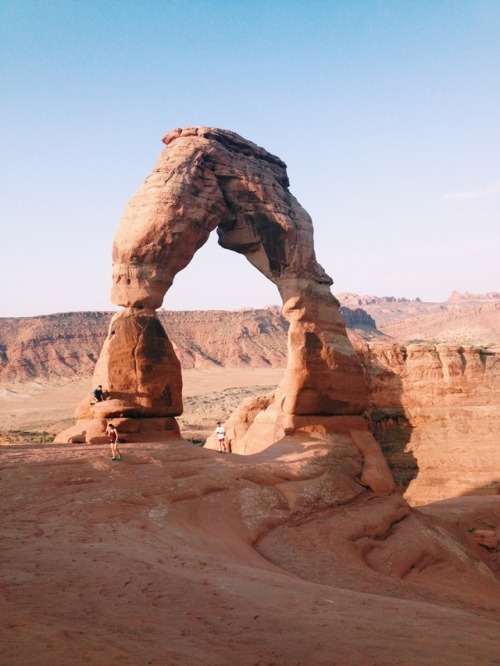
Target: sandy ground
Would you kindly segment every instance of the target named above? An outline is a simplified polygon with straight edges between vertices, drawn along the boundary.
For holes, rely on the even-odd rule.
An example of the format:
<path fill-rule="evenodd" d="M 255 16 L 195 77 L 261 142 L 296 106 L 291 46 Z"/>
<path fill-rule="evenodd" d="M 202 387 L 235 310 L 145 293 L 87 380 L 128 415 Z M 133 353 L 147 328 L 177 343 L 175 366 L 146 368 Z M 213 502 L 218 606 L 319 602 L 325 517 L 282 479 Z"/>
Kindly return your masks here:
<path fill-rule="evenodd" d="M 0 664 L 7 666 L 125 665 L 184 666 L 322 666 L 443 664 L 447 665 L 500 664 L 500 590 L 498 553 L 488 552 L 472 542 L 470 531 L 500 524 L 499 497 L 461 498 L 410 511 L 398 496 L 379 497 L 359 486 L 359 494 L 342 506 L 328 507 L 313 501 L 300 511 L 290 511 L 283 498 L 299 493 L 307 499 L 314 484 L 333 472 L 318 461 L 318 442 L 293 438 L 257 456 L 222 455 L 181 440 L 144 444 L 123 444 L 123 461 L 111 462 L 107 445 L 6 444 L 0 448 L 0 633 Z M 0 416 L 9 427 L 48 427 L 66 419 L 89 387 L 89 379 L 69 384 L 4 387 Z M 225 391 L 253 390 L 278 383 L 282 371 L 237 371 L 185 373 L 185 397 L 205 396 L 192 413 L 210 418 Z"/>
<path fill-rule="evenodd" d="M 257 369 L 239 368 L 215 369 L 183 370 L 183 395 L 185 411 L 179 421 L 184 436 L 205 437 L 215 426 L 215 422 L 220 419 L 224 420 L 245 396 L 268 390 L 277 385 L 283 376 L 284 368 Z M 7 431 L 20 430 L 27 437 L 29 433 L 57 433 L 74 424 L 73 414 L 76 406 L 92 389 L 90 377 L 71 381 L 63 380 L 49 383 L 43 382 L 35 382 L 19 384 L 3 384 L 0 388 L 0 430 Z"/>

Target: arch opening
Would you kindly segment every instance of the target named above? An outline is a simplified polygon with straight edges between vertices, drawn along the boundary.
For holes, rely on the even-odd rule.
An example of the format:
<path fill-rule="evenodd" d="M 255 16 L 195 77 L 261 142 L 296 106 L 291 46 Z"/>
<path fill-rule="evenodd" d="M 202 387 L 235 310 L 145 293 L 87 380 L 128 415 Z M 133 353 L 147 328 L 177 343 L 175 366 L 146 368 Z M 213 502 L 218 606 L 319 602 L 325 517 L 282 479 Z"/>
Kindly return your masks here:
<path fill-rule="evenodd" d="M 277 287 L 289 325 L 287 363 L 284 378 L 269 409 L 275 409 L 278 431 L 290 431 L 299 418 L 362 414 L 367 405 L 367 393 L 362 368 L 346 334 L 338 303 L 329 289 L 333 281 L 315 259 L 312 219 L 290 192 L 285 163 L 265 150 L 229 131 L 199 127 L 173 131 L 164 138 L 165 148 L 152 172 L 127 206 L 114 239 L 112 302 L 124 309 L 114 316 L 105 342 L 95 370 L 93 381 L 109 388 L 112 399 L 96 405 L 82 404 L 77 415 L 81 418 L 174 418 L 182 413 L 182 378 L 180 364 L 166 332 L 158 334 L 160 324 L 156 312 L 173 283 L 175 276 L 186 267 L 215 230 L 221 247 L 242 255 Z"/>

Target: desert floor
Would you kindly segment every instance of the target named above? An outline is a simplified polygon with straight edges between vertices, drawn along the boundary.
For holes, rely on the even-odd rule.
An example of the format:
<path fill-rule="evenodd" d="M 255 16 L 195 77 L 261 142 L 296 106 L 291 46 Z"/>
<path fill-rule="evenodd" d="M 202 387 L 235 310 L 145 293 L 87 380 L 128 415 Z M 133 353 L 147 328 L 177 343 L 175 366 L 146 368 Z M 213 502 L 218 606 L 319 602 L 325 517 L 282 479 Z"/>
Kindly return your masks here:
<path fill-rule="evenodd" d="M 311 466 L 304 471 L 304 454 L 315 460 L 315 442 L 291 438 L 283 448 L 253 456 L 222 455 L 181 440 L 142 444 L 123 444 L 123 461 L 111 462 L 107 445 L 55 445 L 48 443 L 8 443 L 0 447 L 1 529 L 0 664 L 7 666 L 119 665 L 192 666 L 276 666 L 434 664 L 500 664 L 500 585 L 476 546 L 465 552 L 468 530 L 495 519 L 498 497 L 459 498 L 411 511 L 403 521 L 398 496 L 379 497 L 364 490 L 346 505 L 291 515 L 278 500 L 277 485 L 310 483 Z M 5 387 L 0 412 L 4 429 L 47 430 L 72 423 L 71 411 L 89 389 L 89 379 L 68 383 Z M 277 384 L 283 371 L 239 371 L 201 371 L 185 372 L 185 397 L 195 399 L 187 418 L 189 429 L 205 433 L 233 399 Z M 373 535 L 351 541 L 352 525 L 375 526 Z M 435 553 L 422 551 L 420 542 L 435 537 L 441 544 Z M 455 553 L 453 562 L 439 557 L 445 551 Z M 400 571 L 390 561 L 408 560 Z M 450 540 L 448 528 L 456 531 L 457 541 Z"/>
<path fill-rule="evenodd" d="M 267 392 L 276 386 L 283 377 L 284 368 L 255 369 L 241 368 L 183 370 L 183 389 L 184 413 L 178 420 L 184 437 L 205 438 L 214 428 L 217 420 L 224 420 L 245 397 Z M 91 379 L 87 377 L 75 380 L 41 381 L 19 384 L 5 384 L 0 387 L 0 431 L 11 432 L 10 440 L 50 440 L 43 433 L 57 433 L 74 424 L 73 414 L 76 406 L 91 390 Z"/>

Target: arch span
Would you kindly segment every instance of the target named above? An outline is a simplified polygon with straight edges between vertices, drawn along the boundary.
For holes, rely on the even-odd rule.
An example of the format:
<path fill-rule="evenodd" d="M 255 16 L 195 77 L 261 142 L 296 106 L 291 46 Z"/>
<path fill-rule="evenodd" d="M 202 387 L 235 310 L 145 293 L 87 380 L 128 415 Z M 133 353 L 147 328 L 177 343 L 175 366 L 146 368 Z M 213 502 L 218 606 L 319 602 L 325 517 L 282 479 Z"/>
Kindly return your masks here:
<path fill-rule="evenodd" d="M 195 127 L 174 130 L 164 137 L 165 148 L 151 173 L 126 208 L 114 239 L 112 301 L 125 309 L 114 316 L 94 376 L 94 382 L 108 386 L 114 399 L 95 405 L 81 405 L 79 418 L 109 417 L 114 415 L 160 417 L 182 414 L 182 382 L 180 366 L 155 314 L 178 272 L 187 266 L 215 229 L 221 247 L 240 253 L 277 286 L 283 303 L 283 313 L 289 322 L 288 359 L 284 379 L 279 388 L 280 413 L 290 418 L 281 422 L 285 429 L 293 427 L 293 417 L 359 415 L 367 407 L 367 393 L 361 365 L 347 337 L 338 302 L 330 291 L 332 281 L 315 259 L 312 219 L 290 192 L 286 166 L 279 158 L 232 132 L 213 128 Z"/>

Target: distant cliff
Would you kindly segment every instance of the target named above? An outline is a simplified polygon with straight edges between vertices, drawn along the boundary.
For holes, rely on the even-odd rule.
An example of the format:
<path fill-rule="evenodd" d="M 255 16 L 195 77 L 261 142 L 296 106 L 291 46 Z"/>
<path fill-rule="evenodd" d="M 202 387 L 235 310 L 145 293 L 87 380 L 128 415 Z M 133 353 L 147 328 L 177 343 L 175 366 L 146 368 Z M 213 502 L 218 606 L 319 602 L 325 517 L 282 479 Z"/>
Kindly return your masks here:
<path fill-rule="evenodd" d="M 473 345 L 493 348 L 500 344 L 500 293 L 495 291 L 480 295 L 454 292 L 445 303 L 428 303 L 415 299 L 337 294 L 352 343 L 388 340 L 406 344 L 413 342 Z M 159 311 L 159 316 L 172 342 L 183 367 L 226 366 L 278 367 L 286 364 L 286 336 L 288 324 L 281 314 L 281 307 L 276 306 L 262 309 L 246 309 L 238 311 Z M 36 317 L 0 319 L 0 382 L 15 382 L 62 377 L 91 376 L 107 332 L 112 312 L 74 312 Z"/>
<path fill-rule="evenodd" d="M 350 308 L 360 307 L 374 318 L 377 327 L 380 331 L 402 343 L 418 342 L 434 342 L 448 344 L 463 344 L 481 346 L 494 346 L 500 344 L 500 292 L 494 291 L 482 294 L 460 293 L 454 291 L 445 302 L 425 302 L 418 298 L 413 300 L 388 296 L 382 297 L 344 293 L 336 294 L 341 304 Z"/>
<path fill-rule="evenodd" d="M 379 442 L 398 483 L 407 489 L 406 496 L 412 504 L 422 504 L 462 494 L 495 495 L 500 494 L 500 449 L 498 445 L 498 434 L 500 426 L 500 354 L 486 349 L 455 345 L 433 345 L 415 344 L 406 346 L 373 342 L 368 345 L 357 345 L 357 351 L 366 370 L 371 405 L 370 410 L 372 431 Z"/>
<path fill-rule="evenodd" d="M 0 381 L 7 382 L 27 381 L 41 378 L 45 379 L 91 375 L 106 335 L 107 327 L 112 313 L 106 312 L 81 312 L 57 314 L 37 317 L 0 319 Z"/>
<path fill-rule="evenodd" d="M 372 429 L 388 460 L 397 482 L 407 489 L 407 495 L 413 503 L 420 504 L 465 492 L 473 494 L 496 494 L 500 491 L 498 433 L 500 426 L 500 356 L 493 347 L 487 349 L 467 345 L 401 344 L 376 329 L 373 318 L 359 307 L 353 310 L 343 307 L 342 311 L 348 327 L 348 333 L 366 370 L 370 399 L 369 415 Z M 174 346 L 183 368 L 218 367 L 283 367 L 286 363 L 288 325 L 277 306 L 260 310 L 222 311 L 160 311 L 159 316 Z M 0 381 L 6 383 L 90 376 L 107 333 L 112 312 L 79 312 L 28 318 L 0 319 Z M 435 311 L 422 315 L 415 301 L 392 301 L 386 298 L 379 307 L 412 308 L 406 315 L 400 309 L 399 320 L 382 327 L 407 338 L 436 336 L 440 334 L 469 335 L 476 329 L 476 335 L 490 334 L 498 340 L 500 303 L 494 299 L 482 303 L 461 301 L 459 309 L 430 304 Z"/>
<path fill-rule="evenodd" d="M 159 311 L 159 317 L 172 342 L 183 367 L 226 366 L 278 367 L 286 365 L 286 352 L 288 323 L 281 315 L 281 309 L 277 306 L 264 309 L 233 311 Z M 112 312 L 74 312 L 36 317 L 0 319 L 0 381 L 13 382 L 91 375 L 107 333 Z M 373 318 L 359 308 L 353 311 L 348 308 L 341 308 L 352 338 L 365 340 L 383 336 L 377 331 Z"/>

